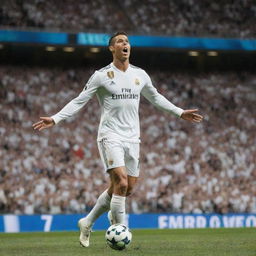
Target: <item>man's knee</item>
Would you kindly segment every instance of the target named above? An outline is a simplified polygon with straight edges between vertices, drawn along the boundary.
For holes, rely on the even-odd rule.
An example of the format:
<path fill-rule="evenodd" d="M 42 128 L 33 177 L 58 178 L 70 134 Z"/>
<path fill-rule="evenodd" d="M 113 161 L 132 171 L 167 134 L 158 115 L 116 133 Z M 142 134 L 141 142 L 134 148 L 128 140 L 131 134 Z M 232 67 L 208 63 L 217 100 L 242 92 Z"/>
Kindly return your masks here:
<path fill-rule="evenodd" d="M 124 167 L 120 167 L 118 168 L 114 168 L 110 170 L 109 171 L 111 181 L 111 185 L 109 189 L 109 192 L 114 192 L 112 193 L 117 194 L 123 196 L 127 196 L 131 195 L 133 188 L 137 181 L 138 177 L 135 177 L 127 175 L 127 174 Z"/>
<path fill-rule="evenodd" d="M 122 180 L 121 178 L 118 184 L 116 184 L 116 186 L 118 189 L 122 194 L 126 194 L 127 192 L 128 187 L 128 183 L 127 179 L 123 178 Z"/>
<path fill-rule="evenodd" d="M 112 180 L 113 192 L 122 195 L 126 195 L 126 194 L 128 187 L 128 182 L 127 175 L 123 173 L 115 173 L 113 174 L 112 175 Z"/>

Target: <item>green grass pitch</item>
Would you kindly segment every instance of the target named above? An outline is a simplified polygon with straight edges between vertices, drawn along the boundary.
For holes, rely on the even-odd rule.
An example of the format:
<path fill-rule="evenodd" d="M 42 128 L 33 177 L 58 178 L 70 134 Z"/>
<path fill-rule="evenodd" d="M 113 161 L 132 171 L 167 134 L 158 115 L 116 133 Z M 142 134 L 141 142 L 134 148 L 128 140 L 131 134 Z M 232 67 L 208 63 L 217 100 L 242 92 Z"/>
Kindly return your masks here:
<path fill-rule="evenodd" d="M 62 232 L 36 233 L 0 234 L 0 256 L 54 256 L 58 255 L 63 256 L 110 256 L 114 255 L 131 256 L 144 256 L 148 255 L 157 256 L 224 256 L 256 256 L 256 228 L 236 228 L 234 229 L 207 229 L 157 230 L 150 229 L 148 230 L 132 230 L 133 239 L 129 248 L 122 251 L 115 251 L 111 249 L 106 245 L 103 231 L 97 231 L 92 233 L 91 240 L 91 244 L 89 248 L 84 248 L 79 245 L 78 238 L 78 232 Z"/>

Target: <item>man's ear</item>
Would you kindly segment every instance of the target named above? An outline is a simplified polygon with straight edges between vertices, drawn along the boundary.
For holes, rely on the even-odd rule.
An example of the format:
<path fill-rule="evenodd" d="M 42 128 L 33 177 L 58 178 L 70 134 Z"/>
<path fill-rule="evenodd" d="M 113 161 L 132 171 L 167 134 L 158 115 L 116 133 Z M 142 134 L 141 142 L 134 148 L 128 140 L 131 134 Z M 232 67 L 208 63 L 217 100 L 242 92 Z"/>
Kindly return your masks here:
<path fill-rule="evenodd" d="M 112 53 L 114 51 L 114 47 L 111 45 L 110 47 L 109 45 L 109 49 Z"/>

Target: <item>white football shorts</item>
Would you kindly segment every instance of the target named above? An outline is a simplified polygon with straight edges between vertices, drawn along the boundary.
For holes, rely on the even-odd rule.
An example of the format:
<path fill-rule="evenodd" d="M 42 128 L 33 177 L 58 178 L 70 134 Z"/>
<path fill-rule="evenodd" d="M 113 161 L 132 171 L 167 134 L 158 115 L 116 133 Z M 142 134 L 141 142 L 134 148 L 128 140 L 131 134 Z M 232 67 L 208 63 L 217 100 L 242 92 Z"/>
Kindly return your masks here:
<path fill-rule="evenodd" d="M 122 141 L 117 141 L 105 139 L 100 140 L 102 141 L 98 141 L 98 146 L 99 152 L 106 172 L 107 170 L 114 168 L 124 166 L 126 167 L 126 171 L 129 176 L 139 177 L 139 156 L 140 144 L 138 143 L 134 143 Z"/>

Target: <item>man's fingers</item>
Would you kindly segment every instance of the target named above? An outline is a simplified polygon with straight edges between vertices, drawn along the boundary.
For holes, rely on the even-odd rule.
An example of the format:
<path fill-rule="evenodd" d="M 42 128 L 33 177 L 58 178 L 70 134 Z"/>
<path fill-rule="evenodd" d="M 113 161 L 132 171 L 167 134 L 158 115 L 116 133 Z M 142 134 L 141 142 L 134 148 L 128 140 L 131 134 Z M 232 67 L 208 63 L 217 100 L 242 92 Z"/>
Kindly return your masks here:
<path fill-rule="evenodd" d="M 43 121 L 39 121 L 35 123 L 31 126 L 33 127 L 37 126 L 42 123 L 43 123 Z"/>
<path fill-rule="evenodd" d="M 198 112 L 198 109 L 193 109 L 189 110 L 186 110 L 186 113 L 193 113 Z"/>
<path fill-rule="evenodd" d="M 202 121 L 203 117 L 200 115 L 198 115 L 194 114 L 193 116 L 193 120 L 198 121 L 198 122 Z"/>
<path fill-rule="evenodd" d="M 39 123 L 41 124 L 38 124 L 32 127 L 36 130 L 39 130 L 37 129 L 41 130 L 40 129 L 43 125 L 43 123 Z"/>
<path fill-rule="evenodd" d="M 200 118 L 201 118 L 203 117 L 199 114 L 195 114 L 194 112 L 193 116 Z"/>
<path fill-rule="evenodd" d="M 203 119 L 203 116 L 196 114 L 193 115 L 194 119 L 201 120 Z"/>
<path fill-rule="evenodd" d="M 40 131 L 46 128 L 47 127 L 43 126 L 38 129 Z"/>
<path fill-rule="evenodd" d="M 41 123 L 35 123 L 37 124 L 33 124 L 33 128 L 36 129 L 37 129 L 43 124 Z"/>
<path fill-rule="evenodd" d="M 203 120 L 201 119 L 193 119 L 193 121 L 197 122 L 201 122 Z"/>
<path fill-rule="evenodd" d="M 39 131 L 47 127 L 47 125 L 43 120 L 41 121 L 40 121 L 32 125 L 32 126 L 34 129 L 35 130 L 39 130 Z"/>

